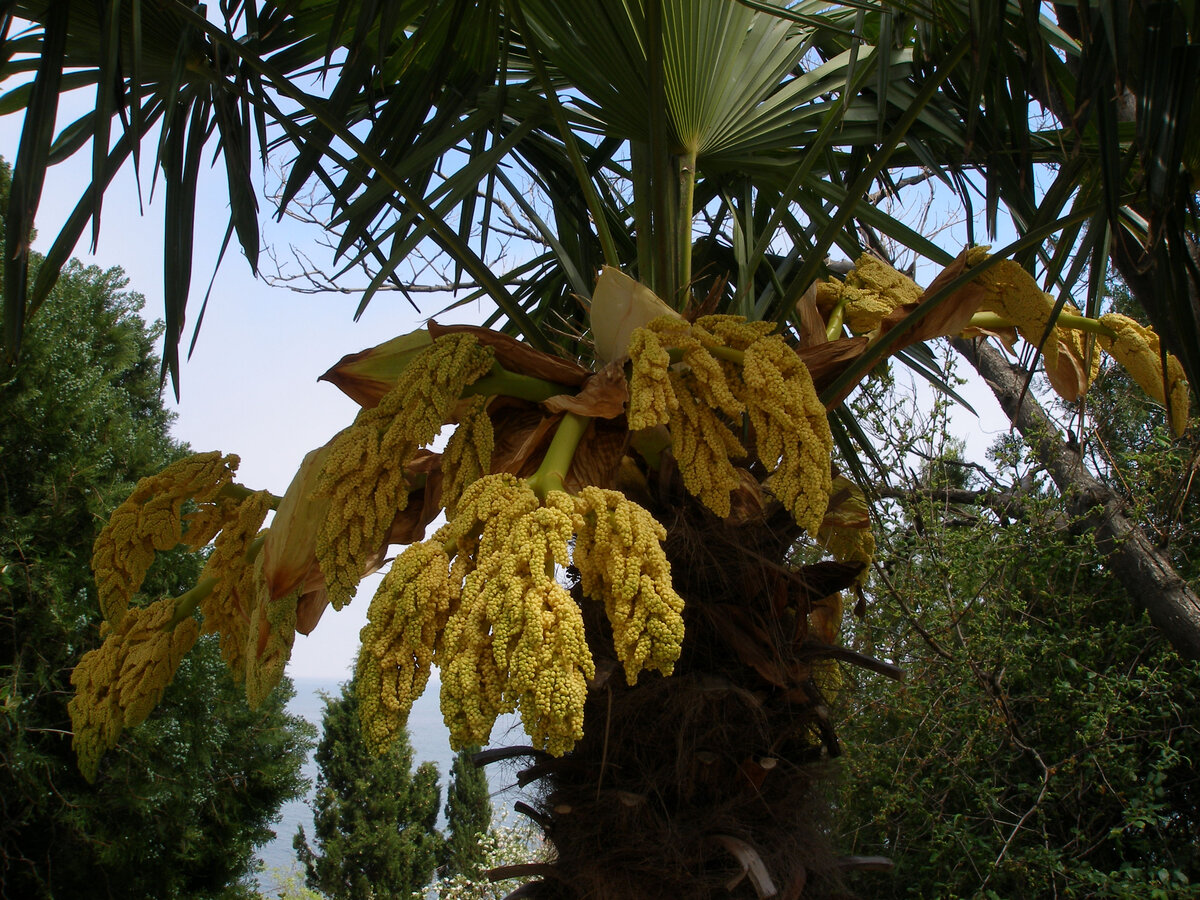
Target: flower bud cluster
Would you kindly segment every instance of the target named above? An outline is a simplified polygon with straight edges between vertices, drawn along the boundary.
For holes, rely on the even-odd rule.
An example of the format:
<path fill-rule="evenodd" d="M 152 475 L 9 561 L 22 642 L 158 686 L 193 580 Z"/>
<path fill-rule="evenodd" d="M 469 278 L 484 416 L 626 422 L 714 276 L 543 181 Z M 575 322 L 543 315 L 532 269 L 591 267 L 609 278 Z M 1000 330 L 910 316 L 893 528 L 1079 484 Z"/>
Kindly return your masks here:
<path fill-rule="evenodd" d="M 444 480 L 442 488 L 442 503 L 448 517 L 453 518 L 460 498 L 466 486 L 489 472 L 494 446 L 494 432 L 487 408 L 490 397 L 478 396 L 464 402 L 465 408 L 459 416 L 459 423 L 446 445 L 442 465 Z"/>
<path fill-rule="evenodd" d="M 825 414 L 806 366 L 780 335 L 772 334 L 770 323 L 750 323 L 736 316 L 707 316 L 690 325 L 674 317 L 661 317 L 634 331 L 629 346 L 632 364 L 628 421 L 632 430 L 666 424 L 685 487 L 720 517 L 730 515 L 730 496 L 740 483 L 732 461 L 749 456 L 738 437 L 744 414 L 748 419 L 755 442 L 755 455 L 770 474 L 767 486 L 811 535 L 816 533 L 829 500 L 832 437 Z M 672 364 L 671 349 L 677 352 L 678 363 Z"/>
<path fill-rule="evenodd" d="M 441 336 L 407 366 L 395 385 L 374 408 L 361 410 L 353 424 L 334 439 L 319 479 L 318 494 L 330 498 L 329 510 L 317 536 L 316 557 L 325 578 L 331 604 L 337 610 L 350 600 L 370 560 L 383 545 L 394 518 L 407 504 L 409 486 L 404 477 L 404 467 L 419 448 L 433 441 L 449 417 L 465 388 L 488 372 L 493 364 L 493 351 L 480 345 L 472 335 L 455 333 Z"/>
<path fill-rule="evenodd" d="M 585 639 L 581 611 L 555 577 L 555 568 L 569 563 L 568 541 L 573 530 L 568 495 L 552 491 L 543 505 L 528 484 L 510 475 L 490 475 L 476 481 L 465 492 L 445 537 L 458 541 L 479 531 L 473 569 L 465 575 L 459 607 L 451 612 L 437 652 L 442 675 L 442 710 L 455 747 L 485 743 L 498 713 L 519 709 L 528 734 L 536 744 L 559 756 L 581 738 L 587 679 L 594 677 L 594 665 Z"/>
<path fill-rule="evenodd" d="M 379 752 L 394 739 L 414 701 L 428 681 L 431 661 L 441 669 L 441 707 L 455 748 L 486 743 L 497 716 L 517 709 L 534 744 L 560 756 L 581 737 L 587 682 L 595 673 L 578 605 L 555 578 L 556 566 L 567 566 L 575 501 L 567 494 L 551 491 L 543 503 L 527 483 L 508 473 L 478 477 L 464 491 L 453 518 L 428 541 L 410 546 L 394 563 L 371 604 L 363 634 L 357 673 L 361 720 L 369 745 Z"/>
<path fill-rule="evenodd" d="M 1172 424 L 1177 434 L 1181 434 L 1188 420 L 1189 404 L 1188 384 L 1181 363 L 1172 355 L 1166 355 L 1166 375 L 1164 384 L 1163 358 L 1159 336 L 1151 329 L 1121 314 L 1111 313 L 1100 317 L 1100 322 L 1114 333 L 1113 340 L 1101 339 L 1101 343 L 1110 355 L 1120 363 L 1148 396 L 1169 409 Z"/>
<path fill-rule="evenodd" d="M 825 514 L 831 490 L 830 458 L 833 442 L 824 407 L 817 395 L 811 376 L 803 362 L 781 336 L 773 335 L 758 340 L 746 349 L 739 395 L 745 403 L 756 443 L 757 456 L 771 474 L 765 486 L 790 510 L 795 521 L 811 535 L 815 535 Z"/>
<path fill-rule="evenodd" d="M 254 561 L 254 581 L 259 586 L 250 615 L 245 677 L 247 703 L 251 710 L 257 709 L 281 680 L 293 646 L 296 632 L 299 591 L 279 599 L 272 599 L 265 587 L 263 572 L 263 559 L 260 553 Z"/>
<path fill-rule="evenodd" d="M 192 648 L 199 634 L 199 625 L 189 614 L 176 624 L 176 600 L 164 598 L 146 607 L 129 607 L 118 623 L 110 630 L 101 646 L 84 654 L 70 677 L 76 692 L 68 705 L 74 733 L 73 743 L 81 771 L 89 781 L 94 780 L 102 753 L 115 746 L 122 730 L 141 724 L 158 703 L 184 655 Z"/>
<path fill-rule="evenodd" d="M 670 566 L 660 543 L 667 537 L 664 527 L 645 509 L 618 492 L 587 485 L 574 500 L 574 526 L 576 533 L 574 564 L 581 576 L 581 589 L 586 596 L 603 601 L 612 628 L 615 649 L 630 685 L 635 684 L 642 669 L 653 669 L 670 676 L 680 653 L 684 632 L 683 599 L 672 588 Z"/>
<path fill-rule="evenodd" d="M 368 609 L 367 623 L 360 632 L 361 644 L 355 678 L 364 740 L 373 752 L 381 753 L 396 739 L 413 704 L 423 691 L 429 679 L 436 640 L 445 625 L 452 602 L 457 602 L 460 585 L 453 583 L 449 575 L 450 561 L 440 542 L 432 540 L 409 545 L 396 559 L 381 583 Z"/>
<path fill-rule="evenodd" d="M 118 625 L 129 606 L 130 600 L 140 587 L 157 551 L 167 551 L 184 542 L 195 549 L 204 546 L 227 520 L 231 507 L 219 499 L 220 490 L 231 483 L 239 461 L 237 456 L 210 452 L 185 457 L 156 474 L 142 479 L 131 494 L 114 512 L 94 543 L 92 561 L 102 614 L 111 625 Z M 186 519 L 180 516 L 183 502 L 194 499 L 201 507 Z"/>
<path fill-rule="evenodd" d="M 923 291 L 915 282 L 875 256 L 864 254 L 855 262 L 855 267 L 843 280 L 832 278 L 817 286 L 817 303 L 822 310 L 842 304 L 844 320 L 853 334 L 867 334 L 878 329 L 883 319 L 897 308 L 918 301 Z"/>
<path fill-rule="evenodd" d="M 263 491 L 253 493 L 238 506 L 234 520 L 217 535 L 213 549 L 201 574 L 201 580 L 212 577 L 216 582 L 212 590 L 199 604 L 204 617 L 203 632 L 219 634 L 222 657 L 237 682 L 245 679 L 247 654 L 255 649 L 248 647 L 250 614 L 263 587 L 256 575 L 259 571 L 254 562 L 262 544 L 255 541 L 271 504 L 271 495 Z"/>

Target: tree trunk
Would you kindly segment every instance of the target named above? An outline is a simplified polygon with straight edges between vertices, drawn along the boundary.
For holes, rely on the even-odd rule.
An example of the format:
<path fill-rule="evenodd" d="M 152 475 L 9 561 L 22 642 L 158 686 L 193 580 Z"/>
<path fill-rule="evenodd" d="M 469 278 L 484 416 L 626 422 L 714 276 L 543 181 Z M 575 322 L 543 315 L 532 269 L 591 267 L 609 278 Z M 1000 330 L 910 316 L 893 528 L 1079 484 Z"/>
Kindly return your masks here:
<path fill-rule="evenodd" d="M 1126 589 L 1136 605 L 1144 607 L 1155 624 L 1182 657 L 1200 660 L 1200 597 L 1175 571 L 1169 559 L 1126 514 L 1124 501 L 1084 467 L 1081 456 L 1064 441 L 1055 425 L 1032 395 L 1023 391 L 1028 373 L 1010 363 L 1000 351 L 983 341 L 955 338 L 951 343 L 985 379 L 1008 417 L 1030 445 L 1037 460 L 1046 468 L 1066 503 L 1068 511 L 1083 527 L 1093 531 L 1098 548 L 1107 555 L 1107 563 Z"/>

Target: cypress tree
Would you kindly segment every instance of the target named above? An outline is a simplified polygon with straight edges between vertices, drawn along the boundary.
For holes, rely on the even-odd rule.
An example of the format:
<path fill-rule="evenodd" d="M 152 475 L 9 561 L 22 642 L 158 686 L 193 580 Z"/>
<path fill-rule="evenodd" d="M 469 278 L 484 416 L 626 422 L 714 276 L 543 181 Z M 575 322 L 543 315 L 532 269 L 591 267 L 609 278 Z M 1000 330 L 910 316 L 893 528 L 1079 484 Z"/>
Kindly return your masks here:
<path fill-rule="evenodd" d="M 318 772 L 314 814 L 314 845 L 310 845 L 302 826 L 292 842 L 304 867 L 307 885 L 333 900 L 383 900 L 409 897 L 430 882 L 445 842 L 435 826 L 441 801 L 437 767 L 426 761 L 413 770 L 413 751 L 406 732 L 378 757 L 369 751 L 360 732 L 357 698 L 353 681 L 344 684 L 339 697 L 326 697 L 321 737 L 316 754 Z"/>
<path fill-rule="evenodd" d="M 489 789 L 485 771 L 473 762 L 472 757 L 479 748 L 467 748 L 457 753 L 452 766 L 446 806 L 447 829 L 446 848 L 443 870 L 447 876 L 462 874 L 472 878 L 479 876 L 483 857 L 483 849 L 479 838 L 487 832 L 493 819 Z"/>

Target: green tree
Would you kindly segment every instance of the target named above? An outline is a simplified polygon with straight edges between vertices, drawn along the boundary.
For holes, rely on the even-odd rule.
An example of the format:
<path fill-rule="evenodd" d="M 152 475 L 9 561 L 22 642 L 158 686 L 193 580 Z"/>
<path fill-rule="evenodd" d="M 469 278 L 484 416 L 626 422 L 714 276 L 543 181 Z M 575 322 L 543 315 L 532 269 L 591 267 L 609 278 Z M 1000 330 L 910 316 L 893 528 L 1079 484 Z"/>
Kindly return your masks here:
<path fill-rule="evenodd" d="M 253 850 L 273 837 L 269 828 L 282 802 L 303 795 L 301 768 L 309 739 L 305 724 L 283 713 L 288 689 L 279 692 L 259 715 L 251 715 L 224 668 L 214 641 L 208 638 L 183 666 L 157 714 L 131 733 L 107 759 L 94 786 L 85 782 L 76 768 L 67 709 L 71 670 L 84 652 L 97 645 L 99 618 L 88 560 L 100 523 L 139 477 L 154 473 L 183 450 L 169 436 L 170 414 L 162 407 L 154 343 L 160 334 L 140 319 L 141 296 L 128 292 L 121 270 L 102 271 L 72 262 L 59 279 L 52 303 L 30 328 L 21 362 L 0 385 L 0 883 L 4 897 L 214 897 L 226 895 L 253 867 Z M 172 553 L 159 563 L 145 585 L 147 593 L 179 594 L 195 581 L 203 561 L 196 554 Z M 7 201 L 7 167 L 0 163 L 0 200 Z"/>
<path fill-rule="evenodd" d="M 998 443 L 986 480 L 945 445 L 944 423 L 917 422 L 914 433 L 942 433 L 943 443 L 901 447 L 892 460 L 910 459 L 918 449 L 930 460 L 921 475 L 895 486 L 876 532 L 884 549 L 871 615 L 853 628 L 858 648 L 896 662 L 908 675 L 898 690 L 857 678 L 844 695 L 848 754 L 841 795 L 844 826 L 858 852 L 886 851 L 897 863 L 893 876 L 860 883 L 863 891 L 879 897 L 1042 897 L 1165 898 L 1200 897 L 1199 806 L 1200 721 L 1196 715 L 1200 665 L 1179 658 L 1141 612 L 1133 611 L 1110 570 L 1099 562 L 1091 531 L 1065 513 L 1051 483 L 1042 484 L 1036 459 L 1018 436 Z M 1153 526 L 1184 578 L 1197 583 L 1196 499 L 1178 492 L 1196 449 L 1196 437 L 1172 443 L 1161 409 L 1148 410 L 1139 391 L 1115 369 L 1103 375 L 1082 455 L 1104 457 L 1107 477 L 1125 495 L 1129 510 Z M 892 416 L 907 422 L 910 411 L 893 407 Z M 897 434 L 905 426 L 884 424 L 881 432 Z"/>
<path fill-rule="evenodd" d="M 770 2 L 770 0 L 227 3 L 217 24 L 185 4 L 20 3 L 39 24 L 20 38 L 5 71 L 34 81 L 18 86 L 7 102 L 28 107 L 10 244 L 23 251 L 47 165 L 90 143 L 95 186 L 55 245 L 73 246 L 113 174 L 153 134 L 167 202 L 166 360 L 173 374 L 189 291 L 194 201 L 209 140 L 224 160 L 231 225 L 254 268 L 260 253 L 251 153 L 286 145 L 284 208 L 310 183 L 329 191 L 339 265 L 373 272 L 362 303 L 386 286 L 405 290 L 430 253 L 443 265 L 448 285 L 496 311 L 485 322 L 521 339 L 520 350 L 490 333 L 480 336 L 498 354 L 498 370 L 476 356 L 469 392 L 502 399 L 458 405 L 464 384 L 418 384 L 379 403 L 411 356 L 406 341 L 369 407 L 315 476 L 328 508 L 299 489 L 292 496 L 322 532 L 272 525 L 273 536 L 296 549 L 301 587 L 315 565 L 321 581 L 299 603 L 309 625 L 324 589 L 337 609 L 372 564 L 420 533 L 458 489 L 518 482 L 526 502 L 636 504 L 659 524 L 643 519 L 639 554 L 609 549 L 568 599 L 555 587 L 553 564 L 566 565 L 570 535 L 546 536 L 546 560 L 525 532 L 494 527 L 520 504 L 497 502 L 449 538 L 444 534 L 398 556 L 362 656 L 365 712 L 381 742 L 402 725 L 382 716 L 410 702 L 433 657 L 456 677 L 442 679 L 447 716 L 470 724 L 460 743 L 478 743 L 496 710 L 521 705 L 534 744 L 529 776 L 546 788 L 537 815 L 556 846 L 555 864 L 536 871 L 549 878 L 529 892 L 602 899 L 637 896 L 821 895 L 853 864 L 829 848 L 817 764 L 841 751 L 823 694 L 834 682 L 831 658 L 896 674 L 887 663 L 836 646 L 841 591 L 855 582 L 866 543 L 863 500 L 830 479 L 829 442 L 851 474 L 866 476 L 854 417 L 839 405 L 886 355 L 931 376 L 927 339 L 962 329 L 1007 262 L 1059 298 L 1087 286 L 1073 325 L 1113 336 L 1095 321 L 1104 266 L 1110 255 L 1137 265 L 1135 295 L 1200 383 L 1194 198 L 1196 45 L 1194 3 Z M 845 333 L 854 286 L 825 282 L 860 260 L 862 270 L 892 241 L 946 277 L 884 303 L 895 313 L 875 340 Z M 954 192 L 976 243 L 974 208 L 993 233 L 1005 210 L 1019 240 L 963 272 L 967 259 L 925 235 L 888 197 L 936 178 Z M 637 375 L 612 364 L 633 350 L 619 323 L 640 325 L 666 310 L 689 322 L 708 312 L 750 319 L 737 338 L 707 338 L 718 354 L 645 336 Z M 5 342 L 12 355 L 53 274 L 28 285 L 21 251 L 9 254 Z M 1193 591 L 1159 592 L 1156 620 L 1181 652 L 1200 657 L 1200 607 Z M 97 112 L 54 139 L 60 89 L 96 87 Z M 516 568 L 553 609 L 511 609 L 521 589 L 483 596 Z M 465 424 L 444 455 L 416 457 L 409 444 L 426 445 L 425 428 Z M 520 522 L 578 530 L 609 522 L 609 508 Z M 623 271 L 658 298 L 628 287 L 616 295 L 594 287 L 601 266 Z M 773 391 L 754 359 L 769 344 L 780 352 Z M 697 404 L 672 405 L 671 382 L 692 384 Z M 758 391 L 755 410 L 719 384 Z M 485 528 L 492 571 L 475 568 Z M 293 602 L 286 590 L 270 598 L 284 620 Z M 805 508 L 793 486 L 829 495 Z"/>
<path fill-rule="evenodd" d="M 343 685 L 339 697 L 326 697 L 321 736 L 316 753 L 318 775 L 314 808 L 314 846 L 310 845 L 302 826 L 293 842 L 306 874 L 306 884 L 332 900 L 369 900 L 373 898 L 401 898 L 407 899 L 430 883 L 444 844 L 436 825 L 440 803 L 437 767 L 428 761 L 413 769 L 413 752 L 405 734 L 381 755 L 373 755 L 360 734 L 357 697 L 352 680 Z"/>
<path fill-rule="evenodd" d="M 479 748 L 467 748 L 456 753 L 451 770 L 445 810 L 447 831 L 444 862 L 440 870 L 447 876 L 462 874 L 474 879 L 478 878 L 484 855 L 480 839 L 489 830 L 492 820 L 492 809 L 489 784 L 484 770 L 475 764 L 472 758 Z"/>

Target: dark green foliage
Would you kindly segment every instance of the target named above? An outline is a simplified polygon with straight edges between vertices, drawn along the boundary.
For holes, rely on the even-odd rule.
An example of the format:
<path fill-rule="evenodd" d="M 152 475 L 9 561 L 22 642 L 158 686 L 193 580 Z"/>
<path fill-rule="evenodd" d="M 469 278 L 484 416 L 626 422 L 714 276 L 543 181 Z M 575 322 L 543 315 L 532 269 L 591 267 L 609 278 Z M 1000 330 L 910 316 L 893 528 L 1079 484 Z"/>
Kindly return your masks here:
<path fill-rule="evenodd" d="M 854 629 L 859 647 L 904 666 L 909 678 L 899 687 L 861 676 L 848 695 L 843 732 L 848 750 L 843 795 L 844 821 L 854 853 L 885 853 L 897 863 L 894 874 L 864 876 L 855 884 L 863 897 L 1051 897 L 1200 898 L 1200 664 L 1183 661 L 1145 617 L 1131 610 L 1128 595 L 1104 567 L 1099 549 L 1061 516 L 1059 499 L 1044 495 L 1027 480 L 1019 501 L 1001 506 L 951 504 L 935 489 L 893 507 L 878 530 L 887 583 L 879 578 L 869 618 Z M 1113 385 L 1096 399 L 1116 414 L 1101 427 L 1120 449 L 1106 474 L 1144 504 L 1141 520 L 1168 541 L 1181 576 L 1197 583 L 1196 508 L 1177 491 L 1195 447 L 1175 443 L 1140 411 L 1140 391 Z M 995 476 L 1003 478 L 1005 459 L 1024 467 L 1021 443 L 1010 438 L 996 458 Z"/>
<path fill-rule="evenodd" d="M 380 756 L 371 754 L 361 736 L 354 682 L 343 684 L 341 697 L 326 697 L 321 736 L 316 753 L 318 775 L 314 814 L 315 847 L 310 846 L 302 826 L 293 842 L 305 870 L 307 884 L 332 900 L 380 900 L 406 898 L 429 883 L 443 849 L 443 839 L 435 827 L 440 803 L 437 766 L 426 761 L 413 770 L 413 752 L 405 734 Z"/>
<path fill-rule="evenodd" d="M 446 875 L 464 874 L 472 878 L 478 877 L 483 857 L 483 849 L 479 838 L 486 833 L 491 824 L 492 812 L 489 787 L 485 771 L 471 760 L 478 748 L 467 748 L 457 753 L 452 766 L 446 806 L 447 831 L 445 860 L 443 868 Z"/>
<path fill-rule="evenodd" d="M 0 896 L 15 898 L 156 898 L 233 896 L 233 884 L 252 868 L 254 847 L 271 839 L 269 825 L 281 803 L 304 793 L 300 769 L 309 738 L 304 723 L 283 714 L 284 690 L 254 716 L 224 671 L 214 640 L 203 640 L 183 666 L 158 711 L 105 758 L 96 785 L 88 785 L 76 769 L 66 705 L 71 695 L 69 676 L 80 655 L 99 644 L 99 613 L 89 566 L 92 542 L 112 507 L 143 477 L 163 467 L 183 450 L 168 435 L 170 416 L 161 404 L 154 332 L 138 316 L 142 298 L 124 291 L 124 275 L 71 263 L 58 283 L 56 298 L 31 321 L 20 365 L 5 372 L 0 387 Z M 195 554 L 172 553 L 154 565 L 144 589 L 148 597 L 180 594 L 193 584 L 203 561 Z"/>

